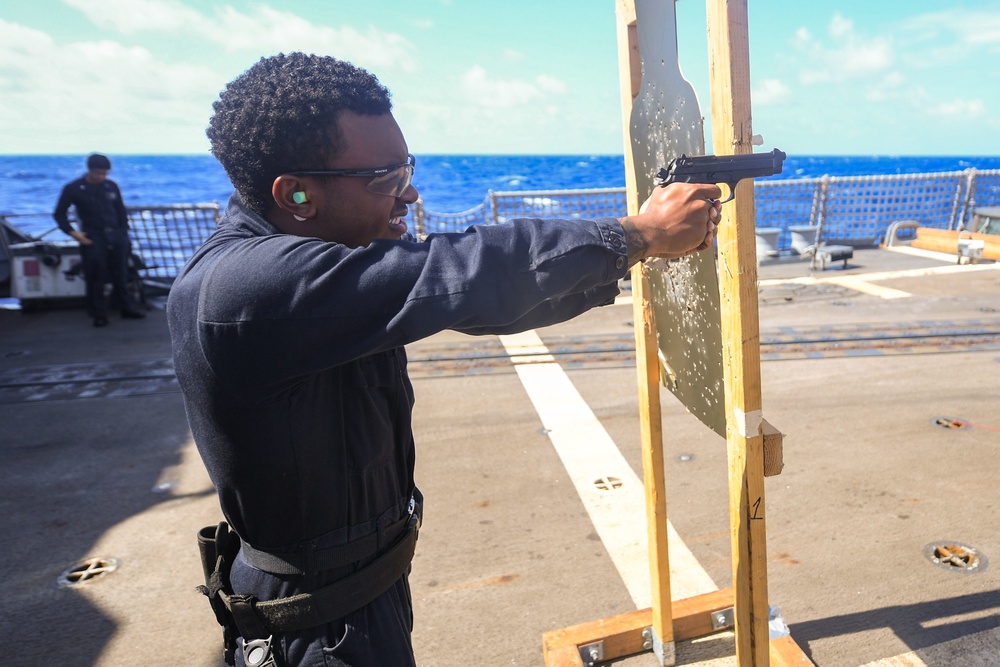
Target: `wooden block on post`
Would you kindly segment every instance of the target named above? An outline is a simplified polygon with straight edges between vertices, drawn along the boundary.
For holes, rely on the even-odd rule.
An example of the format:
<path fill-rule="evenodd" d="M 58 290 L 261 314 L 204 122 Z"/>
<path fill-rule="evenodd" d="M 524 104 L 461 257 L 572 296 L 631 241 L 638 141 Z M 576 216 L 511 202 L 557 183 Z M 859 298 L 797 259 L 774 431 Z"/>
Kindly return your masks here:
<path fill-rule="evenodd" d="M 783 468 L 783 434 L 764 419 L 762 422 L 764 468 L 763 473 L 765 477 L 779 475 Z"/>

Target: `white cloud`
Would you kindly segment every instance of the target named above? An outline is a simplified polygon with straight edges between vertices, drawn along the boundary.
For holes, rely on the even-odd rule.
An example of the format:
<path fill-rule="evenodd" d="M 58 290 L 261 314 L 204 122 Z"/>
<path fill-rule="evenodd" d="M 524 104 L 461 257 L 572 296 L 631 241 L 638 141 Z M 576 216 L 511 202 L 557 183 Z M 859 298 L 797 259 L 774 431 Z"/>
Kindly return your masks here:
<path fill-rule="evenodd" d="M 536 77 L 535 81 L 540 91 L 544 93 L 555 94 L 561 94 L 567 92 L 568 86 L 562 80 L 543 74 Z"/>
<path fill-rule="evenodd" d="M 909 18 L 902 23 L 902 29 L 917 40 L 924 41 L 940 41 L 942 33 L 952 33 L 953 39 L 968 46 L 979 45 L 1000 46 L 1000 10 L 985 10 L 961 8 L 950 8 L 945 11 L 927 13 Z"/>
<path fill-rule="evenodd" d="M 256 7 L 253 14 L 242 13 L 227 5 L 220 13 L 217 29 L 206 25 L 201 33 L 204 38 L 219 42 L 230 49 L 269 53 L 281 51 L 302 51 L 334 56 L 364 67 L 379 69 L 398 68 L 409 73 L 416 70 L 415 50 L 412 44 L 400 35 L 381 31 L 371 25 L 363 32 L 351 26 L 333 27 L 316 25 L 301 16 L 263 6 Z"/>
<path fill-rule="evenodd" d="M 509 48 L 505 48 L 502 55 L 503 59 L 507 61 L 523 61 L 525 57 L 523 53 L 519 51 Z"/>
<path fill-rule="evenodd" d="M 766 79 L 755 84 L 752 93 L 752 99 L 754 103 L 763 105 L 783 103 L 791 97 L 791 90 L 782 81 L 775 79 Z"/>
<path fill-rule="evenodd" d="M 885 74 L 881 80 L 869 85 L 864 95 L 865 100 L 876 103 L 897 100 L 910 97 L 903 88 L 907 78 L 899 71 L 892 71 Z"/>
<path fill-rule="evenodd" d="M 373 27 L 329 26 L 264 4 L 246 6 L 186 4 L 177 0 L 62 0 L 71 10 L 78 11 L 110 38 L 55 41 L 47 32 L 0 19 L 0 113 L 5 121 L 0 127 L 0 145 L 7 151 L 40 152 L 85 152 L 99 146 L 108 152 L 162 152 L 164 146 L 179 152 L 202 152 L 208 144 L 203 133 L 214 102 L 227 80 L 261 56 L 282 51 L 302 51 L 333 55 L 385 74 L 405 76 L 419 68 L 415 46 L 399 34 Z M 541 95 L 545 87 L 535 83 L 535 93 Z"/>
<path fill-rule="evenodd" d="M 836 12 L 828 28 L 830 34 L 834 39 L 841 38 L 850 37 L 854 29 L 854 25 L 852 21 L 844 17 L 838 12 Z"/>
<path fill-rule="evenodd" d="M 939 134 L 977 126 L 978 150 L 988 150 L 992 134 L 984 130 L 995 120 L 998 76 L 992 63 L 1000 62 L 1000 5 L 992 4 L 994 9 L 949 8 L 907 17 L 904 10 L 895 21 L 867 25 L 835 12 L 823 33 L 814 33 L 804 27 L 797 30 L 789 41 L 792 56 L 788 61 L 802 84 L 812 85 L 809 95 L 800 98 L 819 105 L 817 115 L 842 118 L 856 117 L 855 125 L 867 124 L 886 137 L 919 123 Z M 755 88 L 754 102 L 763 102 L 768 98 L 759 96 Z"/>
<path fill-rule="evenodd" d="M 4 49 L 4 55 L 19 60 L 35 52 L 42 52 L 53 46 L 53 40 L 48 34 L 19 24 L 8 22 L 0 17 L 0 34 L 3 38 L 0 42 L 0 48 Z"/>
<path fill-rule="evenodd" d="M 847 75 L 859 74 L 864 75 L 881 72 L 892 64 L 893 56 L 889 44 L 883 40 L 879 39 L 868 43 L 856 42 L 849 45 L 838 53 L 839 63 Z"/>
<path fill-rule="evenodd" d="M 976 99 L 971 100 L 957 99 L 952 101 L 940 103 L 931 107 L 927 111 L 932 115 L 949 119 L 962 120 L 969 120 L 982 117 L 986 115 L 986 106 L 982 100 Z"/>
<path fill-rule="evenodd" d="M 51 150 L 60 144 L 62 151 L 71 151 L 116 136 L 149 136 L 150 146 L 180 128 L 192 135 L 188 145 L 177 148 L 191 150 L 204 140 L 200 132 L 189 131 L 194 118 L 203 127 L 221 85 L 216 74 L 201 65 L 159 63 L 145 48 L 124 46 L 111 41 L 78 42 L 65 45 L 56 44 L 46 33 L 0 20 L 0 62 L 5 63 L 0 83 L 0 107 L 4 120 L 0 135 L 0 143 L 12 150 Z M 135 152 L 145 150 L 142 145 L 114 147 L 114 150 Z"/>
<path fill-rule="evenodd" d="M 882 83 L 888 87 L 897 87 L 901 85 L 905 82 L 906 78 L 901 72 L 893 71 L 886 74 L 883 78 Z"/>
<path fill-rule="evenodd" d="M 424 150 L 422 142 L 430 138 L 436 152 L 466 152 L 472 145 L 485 152 L 510 152 L 514 145 L 524 146 L 529 136 L 533 150 L 543 152 L 549 150 L 566 151 L 568 143 L 581 140 L 579 126 L 592 128 L 594 119 L 590 114 L 578 119 L 583 109 L 566 102 L 572 90 L 563 79 L 544 74 L 522 79 L 501 76 L 477 64 L 463 71 L 446 95 L 401 97 L 396 108 L 397 117 L 413 149 Z M 617 131 L 610 134 L 617 139 L 620 135 L 620 126 L 616 125 Z"/>
<path fill-rule="evenodd" d="M 534 81 L 491 79 L 485 69 L 480 66 L 474 66 L 463 74 L 461 82 L 463 94 L 470 103 L 481 107 L 502 108 L 510 108 L 535 103 L 553 94 L 564 93 L 567 89 L 566 84 L 556 78 L 544 75 L 537 76 Z"/>
<path fill-rule="evenodd" d="M 799 80 L 806 85 L 870 77 L 881 73 L 893 64 L 894 56 L 890 40 L 886 36 L 864 37 L 855 30 L 854 23 L 836 12 L 828 25 L 829 45 L 818 39 L 804 27 L 797 30 L 792 41 L 793 48 L 799 52 L 801 65 Z"/>
<path fill-rule="evenodd" d="M 98 26 L 113 29 L 123 34 L 129 35 L 145 31 L 168 32 L 187 32 L 187 26 L 197 26 L 205 21 L 203 15 L 197 11 L 175 0 L 106 0 L 96 3 L 91 0 L 63 0 L 64 4 L 81 12 L 93 23 Z"/>
<path fill-rule="evenodd" d="M 146 32 L 193 36 L 233 51 L 250 51 L 256 55 L 280 52 L 301 51 L 334 56 L 368 68 L 381 69 L 397 68 L 405 72 L 417 71 L 416 49 L 410 41 L 398 34 L 381 30 L 371 25 L 362 31 L 352 26 L 333 27 L 315 24 L 303 16 L 264 5 L 255 5 L 248 11 L 241 11 L 230 5 L 217 6 L 210 16 L 176 0 L 103 0 L 100 4 L 87 0 L 62 0 L 68 5 L 80 11 L 95 25 L 113 29 L 124 35 Z"/>

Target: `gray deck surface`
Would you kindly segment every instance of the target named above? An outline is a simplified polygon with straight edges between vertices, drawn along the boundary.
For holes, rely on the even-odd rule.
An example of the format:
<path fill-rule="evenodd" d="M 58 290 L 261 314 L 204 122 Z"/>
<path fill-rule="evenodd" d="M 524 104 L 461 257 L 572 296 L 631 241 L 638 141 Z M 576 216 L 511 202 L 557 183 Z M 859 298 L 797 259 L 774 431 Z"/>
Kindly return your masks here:
<path fill-rule="evenodd" d="M 795 640 L 822 667 L 857 666 L 916 651 L 922 665 L 987 665 L 1000 641 L 1000 473 L 1000 270 L 972 268 L 959 273 L 882 279 L 877 284 L 908 292 L 908 298 L 886 299 L 823 280 L 855 274 L 946 266 L 948 262 L 875 250 L 858 250 L 848 269 L 810 272 L 807 261 L 764 264 L 760 279 L 816 277 L 814 284 L 763 282 L 760 313 L 764 416 L 785 434 L 785 470 L 767 481 L 769 603 L 779 606 Z M 153 309 L 145 321 L 114 320 L 106 329 L 94 329 L 80 308 L 25 313 L 0 311 L 0 552 L 9 575 L 0 610 L 7 665 L 220 665 L 219 631 L 204 599 L 193 590 L 201 577 L 194 536 L 199 527 L 219 521 L 217 501 L 192 444 L 169 361 L 169 343 L 163 310 Z M 419 665 L 542 665 L 541 633 L 636 608 L 511 366 L 497 340 L 444 333 L 409 347 L 417 399 L 418 482 L 428 500 L 411 581 L 416 610 L 414 641 Z M 725 443 L 663 392 L 668 517 L 717 587 L 731 585 Z M 549 347 L 585 352 L 555 356 L 636 473 L 641 476 L 635 370 L 631 350 L 632 308 L 614 305 L 538 333 Z M 954 541 L 975 547 L 994 563 L 971 575 L 934 565 L 924 556 L 927 544 Z M 678 647 L 678 664 L 726 664 L 732 641 L 725 635 Z M 118 558 L 117 570 L 76 587 L 58 587 L 59 575 L 87 557 Z M 935 424 L 939 417 L 955 418 L 972 427 L 951 430 Z M 649 654 L 626 659 L 621 664 L 656 665 Z M 476 357 L 464 362 L 433 360 L 444 354 Z M 803 345 L 805 335 L 820 335 L 827 343 Z M 875 346 L 856 339 L 884 336 Z"/>

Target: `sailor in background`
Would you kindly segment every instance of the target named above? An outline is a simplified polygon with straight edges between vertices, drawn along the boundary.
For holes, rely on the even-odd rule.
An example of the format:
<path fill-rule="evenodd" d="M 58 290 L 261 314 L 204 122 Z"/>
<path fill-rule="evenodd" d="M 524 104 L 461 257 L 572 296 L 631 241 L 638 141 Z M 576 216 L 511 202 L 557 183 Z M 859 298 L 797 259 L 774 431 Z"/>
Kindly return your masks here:
<path fill-rule="evenodd" d="M 112 283 L 112 302 L 126 319 L 140 319 L 146 315 L 136 309 L 127 290 L 128 274 L 128 263 L 131 247 L 127 214 L 118 185 L 106 177 L 112 166 L 107 155 L 93 154 L 87 158 L 87 173 L 64 186 L 53 215 L 60 229 L 80 243 L 83 268 L 86 282 L 86 293 L 88 313 L 93 319 L 94 326 L 101 327 L 108 325 L 108 304 L 104 289 L 107 283 Z M 68 211 L 71 206 L 75 207 L 81 230 L 76 230 L 69 224 Z"/>

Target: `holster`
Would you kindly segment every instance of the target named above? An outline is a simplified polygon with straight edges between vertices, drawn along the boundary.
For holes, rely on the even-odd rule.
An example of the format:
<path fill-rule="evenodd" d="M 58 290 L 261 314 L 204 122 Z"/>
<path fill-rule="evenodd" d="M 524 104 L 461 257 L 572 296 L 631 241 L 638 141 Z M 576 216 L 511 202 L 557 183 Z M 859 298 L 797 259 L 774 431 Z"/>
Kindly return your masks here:
<path fill-rule="evenodd" d="M 234 618 L 225 601 L 225 597 L 232 594 L 230 575 L 231 567 L 240 549 L 240 540 L 238 535 L 230 531 L 227 522 L 221 522 L 216 526 L 208 526 L 201 529 L 196 535 L 206 584 L 196 588 L 202 593 L 207 596 L 217 620 L 223 629 L 224 657 L 227 664 L 235 665 L 236 638 L 241 634 L 236 626 Z"/>

